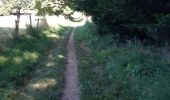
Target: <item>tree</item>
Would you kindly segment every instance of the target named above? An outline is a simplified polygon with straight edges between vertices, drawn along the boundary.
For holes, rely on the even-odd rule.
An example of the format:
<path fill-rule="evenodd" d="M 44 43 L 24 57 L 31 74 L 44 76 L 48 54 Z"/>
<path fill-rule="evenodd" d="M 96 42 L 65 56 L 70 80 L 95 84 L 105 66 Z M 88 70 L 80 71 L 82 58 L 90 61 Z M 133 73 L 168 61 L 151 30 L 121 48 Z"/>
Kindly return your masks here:
<path fill-rule="evenodd" d="M 168 24 L 166 23 L 170 23 L 169 19 L 170 19 L 169 14 L 170 16 L 170 1 L 168 0 L 73 0 L 75 6 L 74 6 L 76 10 L 82 11 L 92 16 L 93 20 L 96 24 L 97 25 L 99 30 L 99 34 L 118 33 L 122 36 L 137 37 L 141 38 L 142 37 L 144 38 L 148 36 L 151 38 L 158 39 L 161 37 L 165 37 L 169 36 L 170 37 L 168 34 L 170 32 L 170 28 Z"/>
<path fill-rule="evenodd" d="M 0 10 L 0 15 L 8 15 L 12 13 L 16 13 L 17 17 L 17 21 L 16 19 L 15 24 L 16 25 L 14 37 L 17 38 L 18 38 L 19 27 L 20 19 L 21 10 L 30 9 L 34 8 L 34 0 L 2 0 L 2 4 Z"/>
<path fill-rule="evenodd" d="M 12 13 L 15 13 L 17 11 L 18 7 L 19 6 L 21 10 L 29 9 L 33 9 L 35 4 L 35 1 L 33 0 L 2 0 L 2 3 L 0 9 L 0 15 L 8 15 Z"/>
<path fill-rule="evenodd" d="M 55 15 L 58 15 L 62 13 L 63 13 L 64 10 L 67 6 L 66 2 L 67 4 L 67 0 L 36 0 L 36 4 L 35 8 L 38 9 L 38 14 L 40 15 L 44 15 L 48 14 L 53 15 L 51 14 Z"/>

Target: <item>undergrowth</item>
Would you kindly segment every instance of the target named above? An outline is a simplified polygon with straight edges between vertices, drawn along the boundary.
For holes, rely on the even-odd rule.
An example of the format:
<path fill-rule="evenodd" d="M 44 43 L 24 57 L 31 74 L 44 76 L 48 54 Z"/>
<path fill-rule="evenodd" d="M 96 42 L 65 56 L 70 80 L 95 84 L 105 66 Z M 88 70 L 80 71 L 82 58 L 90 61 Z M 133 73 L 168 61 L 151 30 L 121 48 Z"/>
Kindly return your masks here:
<path fill-rule="evenodd" d="M 166 58 L 163 54 L 155 53 L 151 51 L 149 46 L 144 46 L 141 42 L 137 40 L 133 41 L 129 41 L 124 44 L 120 42 L 119 36 L 113 35 L 105 35 L 101 36 L 96 34 L 95 25 L 92 23 L 87 22 L 84 26 L 80 27 L 76 30 L 77 46 L 78 55 L 79 63 L 79 73 L 81 88 L 81 99 L 84 100 L 169 100 L 170 96 L 170 60 Z M 87 55 L 83 49 L 78 44 L 85 41 L 87 45 L 91 50 L 91 55 Z M 152 48 L 157 48 L 153 46 Z"/>

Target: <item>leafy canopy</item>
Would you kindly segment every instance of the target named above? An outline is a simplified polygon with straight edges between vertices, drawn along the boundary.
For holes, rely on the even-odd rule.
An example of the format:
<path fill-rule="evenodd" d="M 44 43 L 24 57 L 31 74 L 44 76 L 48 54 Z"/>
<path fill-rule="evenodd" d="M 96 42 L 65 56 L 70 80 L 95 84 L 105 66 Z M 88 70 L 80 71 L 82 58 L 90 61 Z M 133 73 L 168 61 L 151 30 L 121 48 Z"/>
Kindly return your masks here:
<path fill-rule="evenodd" d="M 35 1 L 33 0 L 2 0 L 2 4 L 0 6 L 1 6 L 0 9 L 0 15 L 10 15 L 8 14 L 16 12 L 16 10 L 18 7 L 22 9 L 22 10 L 29 9 L 33 9 L 35 4 Z"/>

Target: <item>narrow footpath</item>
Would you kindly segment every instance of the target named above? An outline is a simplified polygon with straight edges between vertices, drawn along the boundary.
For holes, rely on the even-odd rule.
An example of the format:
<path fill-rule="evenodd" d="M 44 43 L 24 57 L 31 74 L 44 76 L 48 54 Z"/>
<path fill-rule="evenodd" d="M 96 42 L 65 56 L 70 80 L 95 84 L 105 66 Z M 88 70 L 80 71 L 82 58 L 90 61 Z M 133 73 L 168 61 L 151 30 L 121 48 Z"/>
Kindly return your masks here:
<path fill-rule="evenodd" d="M 80 100 L 80 94 L 79 96 L 80 91 L 79 87 L 78 74 L 78 69 L 77 64 L 76 53 L 75 46 L 74 37 L 74 33 L 76 28 L 74 28 L 70 36 L 70 37 L 67 47 L 67 62 L 65 76 L 65 85 L 62 98 L 60 99 L 63 100 Z"/>

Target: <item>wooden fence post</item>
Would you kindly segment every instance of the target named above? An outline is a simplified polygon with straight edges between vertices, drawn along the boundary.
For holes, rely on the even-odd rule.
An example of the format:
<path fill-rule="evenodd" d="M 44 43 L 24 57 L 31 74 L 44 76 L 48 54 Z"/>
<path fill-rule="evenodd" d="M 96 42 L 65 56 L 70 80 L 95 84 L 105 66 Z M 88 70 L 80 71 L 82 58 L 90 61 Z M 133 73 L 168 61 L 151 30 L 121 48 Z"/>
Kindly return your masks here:
<path fill-rule="evenodd" d="M 30 28 L 32 28 L 32 18 L 30 13 L 29 17 L 30 21 Z"/>
<path fill-rule="evenodd" d="M 15 20 L 15 31 L 14 38 L 18 38 L 19 30 L 19 24 L 18 20 Z"/>
<path fill-rule="evenodd" d="M 18 7 L 17 16 L 17 20 L 15 20 L 15 31 L 14 38 L 18 38 L 19 34 L 19 28 L 20 16 L 20 7 Z"/>
<path fill-rule="evenodd" d="M 37 24 L 37 28 L 39 28 L 39 19 L 38 17 Z"/>

